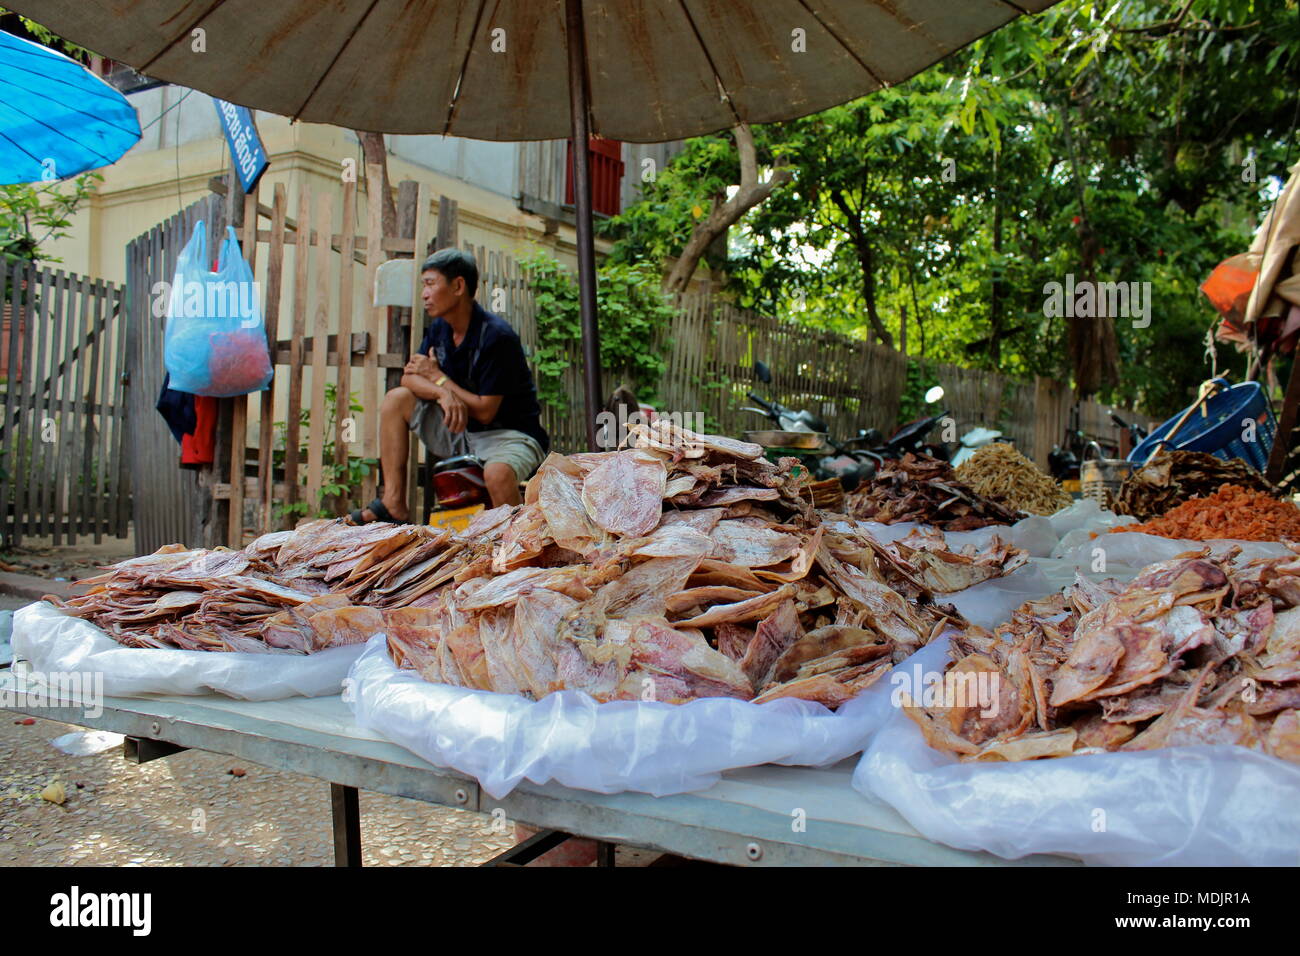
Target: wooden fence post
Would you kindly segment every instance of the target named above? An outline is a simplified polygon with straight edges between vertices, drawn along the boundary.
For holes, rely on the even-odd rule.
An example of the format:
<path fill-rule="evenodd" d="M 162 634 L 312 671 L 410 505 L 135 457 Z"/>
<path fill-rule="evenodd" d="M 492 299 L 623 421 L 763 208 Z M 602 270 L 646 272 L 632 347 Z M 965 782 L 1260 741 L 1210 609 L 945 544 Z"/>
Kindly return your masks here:
<path fill-rule="evenodd" d="M 280 300 L 283 283 L 283 260 L 285 244 L 287 192 L 284 184 L 276 183 L 273 192 L 272 224 L 268 257 L 265 315 L 268 343 L 273 371 L 276 366 L 278 348 Z M 274 529 L 274 442 L 275 438 L 274 417 L 277 376 L 273 374 L 270 386 L 261 393 L 259 457 L 258 467 L 259 531 L 266 532 Z"/>
<path fill-rule="evenodd" d="M 217 405 L 217 415 L 212 465 L 199 467 L 197 481 L 200 505 L 196 512 L 195 547 L 211 548 L 230 544 L 231 498 L 227 495 L 218 498 L 216 485 L 230 483 L 230 467 L 232 455 L 234 415 L 233 400 L 219 399 Z M 213 212 L 208 229 L 210 255 L 218 250 L 227 224 L 238 226 L 231 217 L 243 215 L 243 189 L 233 170 L 226 177 L 227 191 L 225 203 L 213 202 L 211 208 Z"/>
<path fill-rule="evenodd" d="M 390 354 L 409 355 L 413 346 L 410 340 L 412 326 L 410 306 L 396 307 L 391 305 L 388 309 L 388 329 L 387 350 Z M 415 240 L 416 222 L 418 198 L 418 182 L 405 180 L 398 185 L 397 216 L 397 230 L 399 238 Z M 403 373 L 401 368 L 391 368 L 386 371 L 386 390 L 399 387 Z M 423 257 L 413 253 L 417 267 Z M 408 254 L 401 253 L 402 258 Z"/>
<path fill-rule="evenodd" d="M 311 395 L 308 442 L 306 501 L 312 512 L 319 508 L 323 474 L 323 451 L 325 424 L 325 385 L 328 356 L 329 284 L 331 242 L 332 202 L 329 193 L 323 190 L 317 198 L 316 216 L 317 220 L 315 254 L 317 302 L 312 334 Z M 340 342 L 339 353 L 345 350 Z M 305 244 L 308 237 L 300 236 Z"/>
<path fill-rule="evenodd" d="M 431 199 L 428 185 L 422 183 L 417 186 L 414 243 L 415 266 L 413 270 L 411 319 L 409 334 L 410 350 L 408 357 L 418 347 L 424 323 L 424 313 L 421 296 L 422 285 L 418 271 L 419 264 L 427 254 L 428 236 L 428 218 Z M 418 477 L 418 458 L 420 446 L 418 440 L 411 440 L 409 444 L 406 487 L 409 516 L 412 521 L 417 520 L 419 498 Z"/>
<path fill-rule="evenodd" d="M 383 230 L 383 206 L 386 199 L 382 192 L 383 171 L 379 164 L 369 164 L 366 171 L 367 193 L 367 238 L 364 304 L 365 325 L 368 335 L 368 346 L 364 361 L 362 404 L 365 424 L 362 457 L 379 459 L 380 410 L 382 395 L 379 390 L 378 361 L 386 340 L 380 335 L 385 319 L 391 319 L 391 309 L 374 305 L 375 282 L 380 263 L 387 258 L 382 250 Z M 375 497 L 378 485 L 378 466 L 374 466 L 362 482 L 360 499 L 363 506 Z M 388 330 L 391 338 L 391 321 Z"/>
<path fill-rule="evenodd" d="M 458 202 L 442 194 L 439 198 L 437 230 L 434 251 L 446 248 L 455 248 L 459 246 L 458 218 Z M 417 260 L 422 259 L 428 254 L 423 254 L 417 249 Z M 486 271 L 486 263 L 479 262 L 480 271 Z"/>
<path fill-rule="evenodd" d="M 231 434 L 228 525 L 227 530 L 227 545 L 239 549 L 243 544 L 248 410 L 250 396 L 246 394 L 229 399 L 231 410 Z M 232 223 L 240 235 L 243 254 L 251 274 L 255 275 L 257 244 L 257 198 L 258 188 L 255 183 L 253 193 L 243 194 L 237 222 Z"/>
<path fill-rule="evenodd" d="M 355 249 L 356 179 L 348 178 L 343 184 L 340 232 L 340 270 L 338 292 L 337 355 L 336 381 L 334 465 L 345 470 L 349 459 L 349 443 L 347 436 L 354 433 L 354 428 L 349 428 L 352 382 L 351 374 L 352 348 L 354 272 L 353 253 Z M 377 261 L 379 243 L 369 239 Z M 371 344 L 367 354 L 374 354 L 378 342 Z M 377 267 L 367 258 L 367 272 Z M 372 310 L 368 308 L 363 314 L 369 316 Z M 365 404 L 370 405 L 371 401 L 368 395 Z M 341 495 L 337 503 L 345 503 Z"/>
<path fill-rule="evenodd" d="M 286 426 L 286 455 L 285 460 L 286 504 L 296 504 L 300 499 L 299 483 L 301 438 L 300 423 L 302 405 L 303 371 L 307 322 L 306 312 L 309 292 L 308 288 L 312 215 L 310 190 L 304 175 L 300 180 L 297 211 L 297 227 L 295 235 L 295 265 L 292 328 L 290 343 L 290 372 Z"/>

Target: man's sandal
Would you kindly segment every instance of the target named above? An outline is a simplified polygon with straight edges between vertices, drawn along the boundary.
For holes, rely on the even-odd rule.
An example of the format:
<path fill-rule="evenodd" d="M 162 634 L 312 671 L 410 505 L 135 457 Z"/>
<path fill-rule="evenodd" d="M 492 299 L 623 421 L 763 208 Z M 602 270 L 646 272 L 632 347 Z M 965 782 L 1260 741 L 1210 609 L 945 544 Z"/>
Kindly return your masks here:
<path fill-rule="evenodd" d="M 357 525 L 373 523 L 364 518 L 364 511 L 368 509 L 375 516 L 373 521 L 397 524 L 410 524 L 410 520 L 401 520 L 394 518 L 384 505 L 381 498 L 376 497 L 365 509 L 356 509 L 349 513 L 349 517 L 352 523 Z"/>

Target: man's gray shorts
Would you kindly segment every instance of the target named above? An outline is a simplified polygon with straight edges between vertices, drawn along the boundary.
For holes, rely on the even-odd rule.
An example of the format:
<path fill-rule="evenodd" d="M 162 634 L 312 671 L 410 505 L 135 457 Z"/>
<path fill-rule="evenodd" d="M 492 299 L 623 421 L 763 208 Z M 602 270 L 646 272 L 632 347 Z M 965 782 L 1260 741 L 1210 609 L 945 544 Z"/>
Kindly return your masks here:
<path fill-rule="evenodd" d="M 418 400 L 408 426 L 437 459 L 442 459 L 472 453 L 486 464 L 498 462 L 510 465 L 518 481 L 525 481 L 534 473 L 544 458 L 542 448 L 533 437 L 515 430 L 501 429 L 485 431 L 452 433 L 446 427 L 441 406 L 436 402 Z"/>

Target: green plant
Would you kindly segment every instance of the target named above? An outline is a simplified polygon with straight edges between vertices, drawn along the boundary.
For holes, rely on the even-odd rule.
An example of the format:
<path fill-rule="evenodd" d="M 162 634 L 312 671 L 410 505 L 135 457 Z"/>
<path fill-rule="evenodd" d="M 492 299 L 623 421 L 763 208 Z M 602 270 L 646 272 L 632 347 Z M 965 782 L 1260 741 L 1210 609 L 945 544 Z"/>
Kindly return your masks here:
<path fill-rule="evenodd" d="M 341 499 L 351 504 L 358 504 L 354 497 L 356 491 L 378 463 L 377 459 L 352 455 L 348 455 L 343 463 L 336 461 L 335 442 L 337 415 L 337 386 L 333 383 L 325 383 L 325 403 L 327 412 L 322 453 L 322 482 L 318 502 L 301 501 L 277 505 L 275 511 L 277 517 L 312 517 L 329 517 L 334 513 L 326 507 L 327 498 Z M 275 446 L 273 450 L 273 467 L 283 468 L 287 443 L 287 422 L 276 422 L 274 426 L 276 433 Z M 303 438 L 309 434 L 310 422 L 310 410 L 304 407 L 299 414 L 299 435 Z M 364 411 L 364 407 L 357 401 L 355 393 L 350 393 L 348 411 L 355 414 Z M 308 460 L 309 448 L 305 441 L 299 447 L 300 466 Z M 305 468 L 300 467 L 298 485 L 305 487 L 307 482 Z"/>
<path fill-rule="evenodd" d="M 913 359 L 908 362 L 904 387 L 900 397 L 897 421 L 901 423 L 909 422 L 928 414 L 934 414 L 924 399 L 924 395 L 931 387 L 940 384 L 930 363 Z"/>
<path fill-rule="evenodd" d="M 0 17 L 13 16 L 30 35 L 32 40 L 66 55 L 83 63 L 87 63 L 92 55 L 89 50 L 58 36 L 38 22 L 28 17 L 13 13 L 0 6 Z M 15 30 L 16 34 L 22 36 Z"/>
<path fill-rule="evenodd" d="M 660 289 L 661 274 L 647 263 L 607 263 L 598 270 L 597 301 L 602 368 L 619 375 L 626 374 L 640 401 L 655 402 L 657 388 L 666 368 L 666 355 L 671 342 L 665 334 L 674 313 Z M 557 410 L 568 411 L 569 401 L 564 386 L 563 372 L 569 367 L 572 344 L 582 339 L 578 287 L 573 275 L 551 257 L 541 252 L 524 261 L 534 295 L 538 342 L 534 355 L 539 399 Z"/>
<path fill-rule="evenodd" d="M 68 237 L 72 217 L 93 191 L 96 184 L 103 181 L 103 175 L 97 172 L 88 172 L 67 181 L 0 185 L 0 253 L 8 259 L 62 261 L 41 252 L 41 247 L 46 241 Z"/>

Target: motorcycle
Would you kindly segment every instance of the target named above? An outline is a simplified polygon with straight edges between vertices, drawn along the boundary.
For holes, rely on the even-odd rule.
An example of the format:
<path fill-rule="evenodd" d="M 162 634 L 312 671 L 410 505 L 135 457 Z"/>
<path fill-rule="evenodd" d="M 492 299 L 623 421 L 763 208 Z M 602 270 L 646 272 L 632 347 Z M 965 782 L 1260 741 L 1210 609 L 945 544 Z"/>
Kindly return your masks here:
<path fill-rule="evenodd" d="M 430 525 L 459 531 L 465 529 L 474 515 L 492 506 L 491 498 L 485 483 L 482 460 L 473 455 L 460 455 L 432 462 L 430 469 L 430 484 L 433 496 L 427 496 L 425 521 Z"/>
<path fill-rule="evenodd" d="M 889 440 L 880 445 L 874 450 L 884 457 L 893 459 L 900 458 L 909 452 L 947 460 L 950 456 L 947 446 L 941 442 L 936 443 L 927 441 L 931 431 L 951 415 L 951 409 L 945 409 L 937 414 L 911 421 L 901 426 Z M 945 392 L 942 386 L 935 385 L 925 393 L 925 404 L 932 405 L 939 402 L 944 398 Z"/>
<path fill-rule="evenodd" d="M 859 449 L 858 453 L 872 462 L 872 471 L 886 460 L 897 460 L 910 453 L 948 460 L 949 454 L 946 444 L 926 441 L 931 431 L 949 417 L 951 411 L 946 409 L 937 414 L 914 420 L 903 425 L 886 441 L 876 428 L 860 430 L 858 436 L 848 441 L 850 445 L 869 444 L 869 448 Z M 938 403 L 945 395 L 941 386 L 935 386 L 926 393 L 925 399 L 927 404 Z"/>
<path fill-rule="evenodd" d="M 897 459 L 910 452 L 946 458 L 946 447 L 927 443 L 928 434 L 951 412 L 947 411 L 905 424 L 887 442 L 876 428 L 860 430 L 857 436 L 842 442 L 829 437 L 826 422 L 807 410 L 793 411 L 772 400 L 766 400 L 750 391 L 747 396 L 759 406 L 741 408 L 763 415 L 782 429 L 772 436 L 772 444 L 759 440 L 765 433 L 747 431 L 746 436 L 765 446 L 796 449 L 820 447 L 823 443 L 837 454 L 831 456 L 808 454 L 800 456 L 816 480 L 839 478 L 845 490 L 853 490 L 862 482 L 873 478 L 879 465 L 890 459 Z M 771 372 L 762 361 L 753 363 L 756 375 L 764 384 L 771 384 Z M 926 394 L 926 402 L 932 404 L 943 399 L 943 389 L 937 385 Z M 805 440 L 799 433 L 809 435 Z"/>
<path fill-rule="evenodd" d="M 1129 431 L 1132 446 L 1135 447 L 1141 443 L 1149 434 L 1148 430 L 1143 428 L 1135 423 L 1130 423 L 1126 422 L 1112 410 L 1109 414 L 1111 419 L 1120 429 Z"/>
<path fill-rule="evenodd" d="M 829 438 L 826 422 L 810 411 L 789 409 L 774 400 L 765 399 L 752 391 L 746 396 L 759 407 L 746 406 L 741 409 L 762 415 L 777 426 L 777 431 L 747 431 L 744 437 L 765 447 L 797 457 L 816 481 L 838 478 L 845 490 L 852 490 L 875 474 L 875 465 L 868 450 L 850 448 L 848 444 Z M 754 366 L 756 377 L 766 385 L 772 382 L 771 370 L 762 361 L 755 361 Z M 826 446 L 837 453 L 830 456 L 820 453 Z"/>

